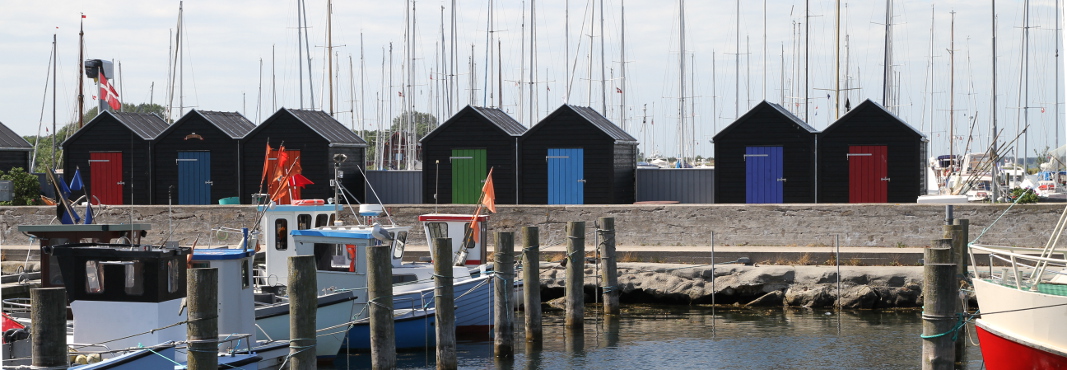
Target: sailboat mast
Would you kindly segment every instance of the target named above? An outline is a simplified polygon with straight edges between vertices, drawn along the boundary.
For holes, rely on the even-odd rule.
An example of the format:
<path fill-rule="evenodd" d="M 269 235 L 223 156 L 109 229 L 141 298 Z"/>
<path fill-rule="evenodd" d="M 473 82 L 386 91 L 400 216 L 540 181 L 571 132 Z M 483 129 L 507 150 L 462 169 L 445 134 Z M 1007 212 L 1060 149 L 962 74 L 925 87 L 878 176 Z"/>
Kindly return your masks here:
<path fill-rule="evenodd" d="M 565 61 L 564 65 L 565 75 L 563 94 L 563 103 L 568 105 L 570 81 L 569 40 L 569 0 L 565 1 Z"/>
<path fill-rule="evenodd" d="M 305 52 L 307 59 L 308 80 L 309 88 L 309 103 L 312 110 L 316 109 L 315 108 L 314 93 L 313 84 L 310 48 L 310 44 L 308 40 L 308 34 L 307 29 L 309 28 L 306 16 L 306 5 L 304 0 L 300 0 L 300 5 L 302 9 L 303 21 L 304 44 Z"/>
<path fill-rule="evenodd" d="M 990 157 L 993 161 L 992 172 L 992 190 L 991 188 L 993 203 L 1000 200 L 999 194 L 1000 190 L 999 185 L 998 163 L 1000 162 L 998 155 L 997 114 L 997 42 L 996 0 L 992 0 L 991 11 L 992 54 L 991 55 L 992 77 L 991 110 L 992 108 L 990 135 L 991 140 L 990 151 Z"/>
<path fill-rule="evenodd" d="M 626 78 L 625 29 L 625 15 L 624 0 L 620 0 L 620 24 L 621 29 L 620 34 L 620 114 L 620 121 L 623 131 L 627 131 L 627 124 L 626 120 L 627 116 L 626 107 L 626 93 L 627 95 Z"/>
<path fill-rule="evenodd" d="M 301 37 L 300 33 L 303 27 L 302 19 L 300 15 L 302 11 L 301 8 L 302 1 L 297 1 L 297 15 L 298 25 L 297 29 L 298 51 L 298 79 L 300 95 L 300 108 L 304 110 L 303 72 L 303 40 Z"/>
<path fill-rule="evenodd" d="M 884 53 L 883 80 L 883 105 L 890 111 L 894 111 L 894 105 L 891 101 L 892 96 L 891 87 L 892 52 L 891 48 L 892 28 L 892 0 L 886 0 L 886 17 L 885 30 Z"/>
<path fill-rule="evenodd" d="M 364 53 L 364 48 L 363 35 L 361 31 L 360 38 L 360 57 L 361 61 L 360 84 L 360 103 L 361 107 L 360 112 L 360 124 L 361 136 L 365 136 L 366 132 L 365 121 L 366 123 L 365 100 L 365 80 L 366 71 Z"/>
<path fill-rule="evenodd" d="M 840 13 L 840 0 L 836 0 L 835 15 L 835 31 L 834 35 L 835 39 L 835 58 L 834 62 L 835 74 L 834 80 L 835 84 L 834 94 L 835 98 L 834 115 L 835 120 L 840 117 L 840 22 L 841 18 Z"/>
<path fill-rule="evenodd" d="M 531 0 L 530 15 L 530 53 L 529 92 L 529 120 L 531 127 L 536 123 L 536 108 L 535 103 L 536 93 L 535 89 L 536 77 L 536 17 L 536 0 Z"/>
<path fill-rule="evenodd" d="M 809 63 L 809 45 L 810 23 L 810 0 L 805 0 L 805 45 L 804 58 L 805 56 L 804 71 L 804 95 L 805 117 L 805 122 L 809 122 L 809 69 L 808 71 Z"/>
<path fill-rule="evenodd" d="M 54 171 L 58 167 L 56 159 L 57 150 L 56 149 L 57 142 L 56 107 L 57 94 L 56 89 L 58 56 L 57 53 L 57 36 L 54 32 L 53 38 L 52 63 L 53 101 L 52 108 L 52 158 L 51 167 Z M 83 120 L 79 105 L 79 123 Z M 37 147 L 35 144 L 34 149 L 34 161 L 36 160 L 36 153 Z M 34 171 L 34 163 L 29 170 L 30 172 Z M 78 72 L 79 76 L 85 75 L 79 70 Z M 79 64 L 81 64 L 81 58 L 79 58 Z"/>
<path fill-rule="evenodd" d="M 78 118 L 78 127 L 80 130 L 84 125 L 84 92 L 83 88 L 84 84 L 84 27 L 83 27 L 85 15 L 83 13 L 80 20 L 79 35 L 79 43 L 78 76 Z M 55 139 L 53 139 L 53 156 L 54 158 L 55 148 Z M 55 126 L 53 123 L 53 135 L 56 135 Z M 53 158 L 53 167 L 55 164 L 55 159 Z"/>
<path fill-rule="evenodd" d="M 327 67 L 329 96 L 329 115 L 334 117 L 334 99 L 333 76 L 333 57 L 332 34 L 332 0 L 327 0 L 327 7 L 326 11 L 327 15 L 327 55 L 328 63 Z"/>
<path fill-rule="evenodd" d="M 740 67 L 740 16 L 740 0 L 735 1 L 736 6 L 735 21 L 735 119 L 740 117 L 739 104 L 739 95 L 740 97 L 739 89 Z"/>
<path fill-rule="evenodd" d="M 685 150 L 685 129 L 686 125 L 685 94 L 685 33 L 684 0 L 679 0 L 679 31 L 680 29 L 679 46 L 680 50 L 679 55 L 679 105 L 678 109 L 679 121 L 679 144 L 680 156 L 679 161 L 684 162 L 686 153 Z"/>
<path fill-rule="evenodd" d="M 600 60 L 601 64 L 601 82 L 602 114 L 607 116 L 607 102 L 605 68 L 605 47 L 604 42 L 605 38 L 604 27 L 604 0 L 600 0 L 600 46 L 601 56 Z"/>
<path fill-rule="evenodd" d="M 955 52 L 954 45 L 954 21 L 955 11 L 951 11 L 950 42 L 949 57 L 950 55 L 950 106 L 949 113 L 950 117 L 949 122 L 949 149 L 950 155 L 955 155 L 954 119 L 955 115 L 954 106 L 954 96 L 955 98 L 954 89 L 954 56 Z"/>

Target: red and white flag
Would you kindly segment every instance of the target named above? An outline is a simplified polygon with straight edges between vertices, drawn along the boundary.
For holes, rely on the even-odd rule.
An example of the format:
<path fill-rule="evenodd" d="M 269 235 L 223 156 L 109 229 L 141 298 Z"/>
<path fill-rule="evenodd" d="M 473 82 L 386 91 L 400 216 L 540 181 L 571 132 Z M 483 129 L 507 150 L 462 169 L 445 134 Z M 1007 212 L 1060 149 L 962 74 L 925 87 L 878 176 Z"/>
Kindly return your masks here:
<path fill-rule="evenodd" d="M 121 109 L 121 104 L 119 100 L 119 96 L 114 86 L 110 84 L 107 78 L 106 78 L 101 71 L 99 75 L 101 89 L 100 94 L 112 109 L 117 111 Z"/>

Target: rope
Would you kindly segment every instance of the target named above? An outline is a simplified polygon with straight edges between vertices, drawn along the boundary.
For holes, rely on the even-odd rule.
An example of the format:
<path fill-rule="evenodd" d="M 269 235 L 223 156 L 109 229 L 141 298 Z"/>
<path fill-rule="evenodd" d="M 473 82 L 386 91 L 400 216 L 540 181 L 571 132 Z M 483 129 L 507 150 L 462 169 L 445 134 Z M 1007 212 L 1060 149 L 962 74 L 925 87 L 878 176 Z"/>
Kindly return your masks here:
<path fill-rule="evenodd" d="M 930 335 L 920 335 L 920 338 L 925 339 L 939 338 L 947 335 L 951 333 L 952 335 L 952 341 L 955 342 L 958 338 L 959 330 L 965 326 L 969 321 L 973 320 L 974 316 L 970 316 L 969 318 L 965 318 L 963 313 L 956 313 L 955 316 L 957 321 L 953 328 L 943 333 Z M 944 317 L 934 318 L 923 313 L 923 319 L 952 319 L 952 317 Z"/>
<path fill-rule="evenodd" d="M 1019 196 L 1012 202 L 1010 206 L 1003 211 L 994 221 L 984 228 L 978 236 L 972 241 L 967 245 L 970 245 L 976 242 L 1002 218 L 1006 215 L 1008 211 L 1016 205 L 1022 198 L 1022 196 Z"/>
<path fill-rule="evenodd" d="M 219 317 L 216 315 L 195 319 L 188 320 L 177 322 L 173 324 L 143 332 L 134 334 L 127 336 L 109 340 L 85 345 L 79 348 L 89 347 L 94 346 L 102 346 L 103 344 L 131 338 L 143 335 L 155 333 L 157 331 L 166 329 L 178 326 L 203 320 L 217 319 Z M 215 341 L 219 340 L 216 337 Z"/>

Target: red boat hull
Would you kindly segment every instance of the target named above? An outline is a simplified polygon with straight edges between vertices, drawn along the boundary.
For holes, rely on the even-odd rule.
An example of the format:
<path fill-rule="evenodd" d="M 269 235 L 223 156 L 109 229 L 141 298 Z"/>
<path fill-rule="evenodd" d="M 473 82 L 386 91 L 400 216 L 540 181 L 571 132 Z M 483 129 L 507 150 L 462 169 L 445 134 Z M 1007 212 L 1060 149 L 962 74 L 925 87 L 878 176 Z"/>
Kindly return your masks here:
<path fill-rule="evenodd" d="M 1016 369 L 1067 369 L 1067 356 L 1050 352 L 1031 345 L 1021 343 L 1004 337 L 997 333 L 991 332 L 980 326 L 976 326 L 982 354 L 986 369 L 993 370 Z"/>

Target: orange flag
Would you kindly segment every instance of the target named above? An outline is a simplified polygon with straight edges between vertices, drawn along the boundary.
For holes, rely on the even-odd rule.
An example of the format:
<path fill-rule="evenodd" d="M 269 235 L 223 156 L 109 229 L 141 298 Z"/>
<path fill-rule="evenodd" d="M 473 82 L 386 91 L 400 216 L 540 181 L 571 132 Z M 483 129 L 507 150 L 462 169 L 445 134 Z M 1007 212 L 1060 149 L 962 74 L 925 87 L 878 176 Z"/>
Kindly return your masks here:
<path fill-rule="evenodd" d="M 267 142 L 264 158 L 263 168 L 261 178 L 261 185 L 266 179 L 268 173 L 272 173 L 272 161 L 270 161 L 274 154 L 272 149 Z"/>
<path fill-rule="evenodd" d="M 496 213 L 495 202 L 495 192 L 492 177 L 492 169 L 490 169 L 489 173 L 485 182 L 482 189 L 483 196 L 482 197 L 481 204 L 485 206 L 490 212 Z"/>

